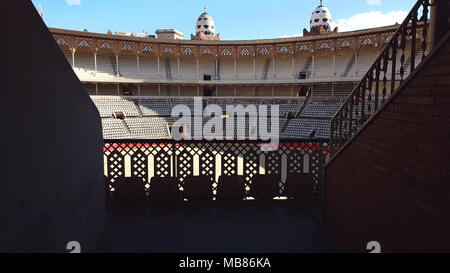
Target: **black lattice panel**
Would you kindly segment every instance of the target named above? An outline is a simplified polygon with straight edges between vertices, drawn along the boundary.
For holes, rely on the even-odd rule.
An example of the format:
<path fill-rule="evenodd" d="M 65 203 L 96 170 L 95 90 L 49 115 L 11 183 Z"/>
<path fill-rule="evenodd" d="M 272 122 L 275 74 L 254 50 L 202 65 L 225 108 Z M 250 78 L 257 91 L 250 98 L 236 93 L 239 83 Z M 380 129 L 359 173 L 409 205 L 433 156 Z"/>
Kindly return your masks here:
<path fill-rule="evenodd" d="M 287 172 L 290 173 L 303 173 L 304 169 L 304 152 L 298 149 L 290 149 L 287 155 Z"/>
<path fill-rule="evenodd" d="M 311 149 L 309 153 L 310 157 L 309 161 L 310 165 L 309 171 L 313 178 L 313 180 L 315 187 L 316 193 L 317 191 L 317 187 L 320 177 L 320 166 L 321 168 L 320 162 L 321 154 L 322 154 L 320 150 L 320 144 L 315 144 L 313 149 Z"/>
<path fill-rule="evenodd" d="M 124 156 L 121 151 L 116 150 L 112 150 L 107 157 L 108 167 L 107 172 L 108 170 L 108 175 L 109 181 L 113 183 L 116 179 L 116 178 L 125 176 L 125 163 Z"/>
<path fill-rule="evenodd" d="M 184 181 L 186 177 L 194 175 L 194 159 L 195 153 L 193 147 L 187 146 L 183 146 L 178 148 L 178 151 L 182 150 L 177 155 L 177 173 L 181 183 Z"/>
<path fill-rule="evenodd" d="M 215 168 L 216 162 L 215 158 L 215 154 L 211 149 L 210 151 L 207 147 L 203 147 L 206 149 L 200 154 L 200 175 L 203 176 L 209 176 L 214 178 L 216 173 Z"/>
<path fill-rule="evenodd" d="M 234 146 L 229 143 L 227 143 L 227 145 L 222 148 L 223 153 L 222 156 L 222 165 L 221 167 L 223 176 L 224 175 L 237 175 L 238 173 L 238 156 L 236 153 Z"/>
<path fill-rule="evenodd" d="M 325 168 L 324 167 L 326 163 L 326 159 L 330 152 L 330 148 L 328 144 L 326 143 L 319 143 L 320 149 L 319 154 L 318 171 L 318 175 L 316 183 L 317 187 L 317 193 L 319 197 L 323 197 L 324 191 L 325 172 Z"/>
<path fill-rule="evenodd" d="M 148 160 L 148 156 L 144 151 L 140 149 L 136 149 L 134 153 L 132 154 L 131 155 L 131 173 L 132 177 L 136 177 L 143 178 L 147 183 L 149 170 L 148 169 L 149 164 Z"/>
<path fill-rule="evenodd" d="M 251 185 L 252 179 L 259 172 L 261 155 L 265 159 L 265 174 L 270 175 L 276 175 L 281 177 L 285 167 L 286 175 L 290 173 L 303 173 L 304 167 L 308 168 L 313 178 L 318 196 L 322 196 L 324 175 L 324 166 L 330 149 L 327 143 L 316 142 L 312 143 L 304 142 L 281 142 L 278 150 L 269 152 L 261 152 L 259 142 L 196 142 L 176 143 L 169 141 L 140 142 L 136 141 L 105 143 L 104 152 L 107 164 L 105 166 L 107 175 L 107 181 L 110 191 L 114 192 L 114 182 L 120 177 L 125 177 L 125 172 L 131 172 L 131 177 L 144 179 L 147 183 L 149 173 L 153 173 L 154 177 L 161 177 L 178 176 L 181 183 L 187 177 L 195 174 L 212 177 L 214 179 L 217 175 L 218 168 L 216 156 L 220 155 L 221 169 L 221 175 L 235 175 L 242 174 L 245 178 L 247 189 Z M 126 156 L 130 156 L 130 166 L 125 164 Z M 283 155 L 286 155 L 286 166 L 282 166 L 283 160 Z M 309 158 L 307 167 L 305 159 L 306 153 Z M 243 166 L 238 166 L 240 161 L 242 157 Z M 199 170 L 194 170 L 198 166 Z"/>
<path fill-rule="evenodd" d="M 154 176 L 159 177 L 170 177 L 171 175 L 171 168 L 173 159 L 172 156 L 172 145 L 163 145 L 165 146 L 160 145 L 152 149 L 152 153 L 154 156 Z"/>
<path fill-rule="evenodd" d="M 281 176 L 281 168 L 282 160 L 281 162 L 282 156 L 282 154 L 278 151 L 272 151 L 274 152 L 269 152 L 265 153 L 265 160 L 266 174 L 273 175 L 277 175 Z"/>
<path fill-rule="evenodd" d="M 244 167 L 243 172 L 244 170 L 245 183 L 246 191 L 248 191 L 251 186 L 253 176 L 257 174 L 259 174 L 260 160 L 260 153 L 258 152 L 260 147 L 257 145 L 248 145 L 243 156 L 244 160 Z"/>

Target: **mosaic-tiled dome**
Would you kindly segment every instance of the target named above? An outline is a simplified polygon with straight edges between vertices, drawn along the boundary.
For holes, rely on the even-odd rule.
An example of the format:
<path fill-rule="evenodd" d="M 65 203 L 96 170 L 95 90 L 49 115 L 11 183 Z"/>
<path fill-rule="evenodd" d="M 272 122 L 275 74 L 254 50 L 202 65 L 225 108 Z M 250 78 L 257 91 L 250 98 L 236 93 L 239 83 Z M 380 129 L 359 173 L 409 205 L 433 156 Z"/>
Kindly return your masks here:
<path fill-rule="evenodd" d="M 316 8 L 312 14 L 310 22 L 310 26 L 311 30 L 314 30 L 321 26 L 326 30 L 330 30 L 331 29 L 332 17 L 330 11 L 326 7 L 322 5 L 322 1 L 321 0 L 321 4 Z"/>
<path fill-rule="evenodd" d="M 206 6 L 205 9 L 204 13 L 201 14 L 197 20 L 195 28 L 195 31 L 197 35 L 201 33 L 201 32 L 205 34 L 206 35 L 214 35 L 215 33 L 215 24 L 213 19 L 206 11 Z"/>

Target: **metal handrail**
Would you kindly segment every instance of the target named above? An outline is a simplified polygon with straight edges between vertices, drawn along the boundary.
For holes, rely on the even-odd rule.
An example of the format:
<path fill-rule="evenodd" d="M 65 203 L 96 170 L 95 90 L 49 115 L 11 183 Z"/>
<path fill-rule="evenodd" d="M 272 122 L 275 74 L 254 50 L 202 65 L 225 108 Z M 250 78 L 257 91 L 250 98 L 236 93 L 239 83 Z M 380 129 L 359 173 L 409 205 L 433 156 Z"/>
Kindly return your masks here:
<path fill-rule="evenodd" d="M 332 119 L 330 140 L 331 152 L 334 153 L 351 138 L 380 107 L 391 96 L 396 92 L 398 81 L 396 78 L 397 74 L 397 68 L 399 68 L 400 84 L 404 81 L 406 61 L 405 53 L 406 51 L 408 40 L 411 40 L 411 55 L 409 59 L 410 63 L 410 73 L 412 74 L 417 67 L 416 56 L 422 51 L 421 61 L 423 61 L 427 55 L 428 16 L 431 5 L 431 0 L 418 0 L 414 6 L 398 29 L 389 41 L 381 53 Z M 422 39 L 421 47 L 418 47 L 416 39 Z M 400 51 L 400 64 L 397 66 L 397 55 Z M 391 75 L 387 74 L 391 71 Z"/>

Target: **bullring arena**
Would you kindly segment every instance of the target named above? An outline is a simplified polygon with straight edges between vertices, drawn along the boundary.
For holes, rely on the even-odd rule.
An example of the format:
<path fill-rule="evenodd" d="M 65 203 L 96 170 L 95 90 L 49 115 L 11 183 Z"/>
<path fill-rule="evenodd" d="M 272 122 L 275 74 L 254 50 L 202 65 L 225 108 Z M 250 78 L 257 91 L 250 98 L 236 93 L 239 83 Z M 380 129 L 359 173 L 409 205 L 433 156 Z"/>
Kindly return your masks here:
<path fill-rule="evenodd" d="M 36 9 L 30 0 L 10 1 L 4 19 L 11 27 L 6 30 L 2 62 L 9 65 L 4 72 L 5 111 L 16 115 L 5 119 L 7 129 L 4 176 L 16 182 L 0 185 L 0 199 L 3 203 L 0 230 L 0 251 L 66 252 L 70 251 L 117 252 L 284 253 L 342 251 L 359 252 L 449 252 L 449 149 L 450 5 L 449 0 L 417 0 L 406 16 L 393 25 L 350 31 L 340 31 L 334 24 L 332 11 L 321 2 L 304 21 L 309 26 L 300 37 L 248 40 L 222 40 L 221 26 L 227 22 L 215 22 L 214 12 L 206 9 L 192 20 L 192 33 L 187 37 L 176 28 L 156 29 L 155 35 L 109 30 L 104 33 L 47 27 L 42 9 Z M 70 5 L 80 6 L 80 1 L 72 1 Z"/>
<path fill-rule="evenodd" d="M 341 33 L 330 30 L 331 12 L 322 4 L 313 11 L 311 22 L 317 14 L 328 20 L 317 27 L 312 22 L 309 36 L 292 38 L 245 41 L 223 41 L 213 32 L 205 34 L 200 31 L 190 40 L 178 39 L 179 32 L 175 30 L 157 30 L 158 37 L 136 37 L 143 35 L 127 33 L 101 34 L 60 29 L 50 29 L 56 41 L 98 109 L 102 118 L 103 132 L 105 140 L 172 140 L 171 129 L 177 118 L 171 116 L 171 109 L 178 104 L 187 105 L 194 115 L 202 115 L 204 125 L 208 120 L 202 110 L 194 112 L 192 97 L 202 97 L 204 106 L 212 104 L 221 106 L 225 113 L 225 105 L 279 105 L 279 140 L 298 145 L 310 144 L 327 146 L 330 138 L 330 121 L 394 34 L 398 26 L 390 26 L 373 29 Z M 251 130 L 248 119 L 257 113 L 249 112 L 246 117 L 246 129 L 234 132 L 238 144 L 229 143 L 231 162 L 235 169 L 230 173 L 221 171 L 227 169 L 223 154 L 216 157 L 217 150 L 209 158 L 213 171 L 206 173 L 200 166 L 199 158 L 208 151 L 192 149 L 190 166 L 177 166 L 169 144 L 163 151 L 168 163 L 166 173 L 164 166 L 155 167 L 152 151 L 147 151 L 140 163 L 150 167 L 143 170 L 141 166 L 131 166 L 133 155 L 122 150 L 121 164 L 110 164 L 107 153 L 104 160 L 106 177 L 121 175 L 125 177 L 142 176 L 147 182 L 157 173 L 176 177 L 190 175 L 212 175 L 215 187 L 221 174 L 245 175 L 247 182 L 255 174 L 264 174 L 266 162 L 264 155 L 257 159 L 249 161 L 233 146 L 242 147 Z M 281 176 L 280 192 L 290 171 L 287 155 L 280 152 L 273 161 L 268 161 L 270 174 L 273 162 L 276 166 L 273 172 Z M 312 151 L 300 149 L 296 151 L 302 154 L 295 169 L 307 172 L 319 163 L 308 159 Z M 404 49 L 403 78 L 407 78 L 411 66 L 412 42 L 408 40 Z M 215 25 L 212 17 L 205 11 L 197 20 L 198 24 Z M 416 42 L 415 62 L 420 62 L 422 57 L 420 30 Z M 387 67 L 385 89 L 391 90 L 392 69 Z M 329 149 L 323 149 L 324 153 L 316 156 L 324 161 L 329 157 Z M 314 189 L 320 182 L 322 174 L 314 174 Z M 397 86 L 400 81 L 400 66 L 395 71 L 397 78 L 394 82 Z"/>

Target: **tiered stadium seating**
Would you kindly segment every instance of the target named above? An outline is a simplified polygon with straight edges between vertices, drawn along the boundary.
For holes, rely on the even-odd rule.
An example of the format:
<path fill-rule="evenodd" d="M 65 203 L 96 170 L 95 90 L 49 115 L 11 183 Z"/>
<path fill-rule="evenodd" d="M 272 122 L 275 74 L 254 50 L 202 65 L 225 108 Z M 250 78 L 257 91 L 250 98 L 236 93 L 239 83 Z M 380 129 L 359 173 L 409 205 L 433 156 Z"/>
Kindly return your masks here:
<path fill-rule="evenodd" d="M 333 69 L 332 60 L 330 66 L 330 59 L 328 56 L 324 56 L 316 55 L 314 59 L 314 70 L 313 77 L 316 78 L 326 78 L 328 79 L 333 78 Z"/>
<path fill-rule="evenodd" d="M 133 79 L 141 79 L 202 80 L 204 75 L 211 75 L 211 80 L 230 80 L 234 79 L 247 80 L 260 80 L 305 79 L 319 79 L 348 78 L 352 80 L 363 75 L 375 60 L 377 56 L 377 51 L 371 48 L 359 50 L 357 57 L 353 51 L 338 51 L 335 55 L 335 64 L 333 68 L 333 54 L 327 53 L 314 55 L 314 63 L 312 57 L 304 54 L 295 57 L 283 56 L 277 57 L 274 62 L 273 57 L 261 57 L 254 58 L 250 56 L 241 58 L 236 61 L 236 69 L 234 60 L 225 58 L 196 59 L 192 56 L 179 56 L 178 60 L 174 55 L 169 58 L 159 60 L 159 71 L 158 67 L 158 61 L 155 56 L 146 54 L 139 56 L 139 72 L 138 69 L 138 57 L 132 54 L 126 55 L 120 54 L 117 62 L 115 54 L 111 51 L 100 51 L 97 55 L 97 72 L 95 68 L 95 58 L 92 52 L 82 49 L 77 50 L 75 54 L 75 67 L 94 72 L 104 73 L 100 79 L 109 79 L 105 75 L 118 76 Z M 408 65 L 408 59 L 411 55 L 411 50 L 406 48 L 405 57 L 405 71 Z M 64 53 L 68 61 L 72 64 L 72 54 L 65 49 Z M 397 54 L 398 62 L 401 54 Z M 417 56 L 418 62 L 422 56 Z"/>
<path fill-rule="evenodd" d="M 179 118 L 171 117 L 172 108 L 179 104 L 188 106 L 194 116 L 202 115 L 204 109 L 198 109 L 198 112 L 194 112 L 194 98 L 182 97 L 129 97 L 107 96 L 92 96 L 92 99 L 97 106 L 102 117 L 111 117 L 118 112 L 125 114 L 125 120 L 104 119 L 104 132 L 105 138 L 163 139 L 171 138 L 168 128 Z M 238 98 L 222 97 L 203 98 L 203 107 L 212 104 L 219 105 L 226 114 L 226 105 L 256 105 L 258 110 L 260 105 L 266 105 L 270 116 L 272 105 L 278 105 L 280 113 L 278 124 L 280 132 L 280 137 L 289 139 L 314 137 L 329 138 L 329 125 L 331 117 L 336 113 L 345 97 L 329 97 L 323 96 L 313 97 L 308 100 L 304 98 Z M 245 118 L 245 122 L 238 121 L 237 116 L 234 117 L 233 138 L 238 139 L 248 138 L 255 135 L 260 138 L 260 133 L 257 127 L 250 126 L 250 120 L 256 117 L 258 122 L 258 111 L 251 111 Z M 189 123 L 184 125 L 187 133 L 194 137 L 193 126 L 193 118 Z M 222 127 L 226 129 L 226 122 L 231 120 L 229 116 L 222 119 Z M 267 130 L 271 132 L 271 118 L 267 118 Z M 211 119 L 204 116 L 202 122 L 203 126 Z M 290 112 L 295 112 L 294 116 L 286 116 Z M 237 124 L 245 125 L 243 128 L 238 128 Z M 204 139 L 212 135 L 203 135 Z M 346 84 L 341 88 L 346 90 Z M 223 136 L 226 137 L 226 131 Z"/>
<path fill-rule="evenodd" d="M 155 79 L 159 78 L 158 69 L 158 62 L 156 58 L 149 57 L 145 56 L 141 56 L 139 61 L 140 67 L 140 77 L 146 79 Z"/>
<path fill-rule="evenodd" d="M 312 64 L 312 60 L 311 56 L 299 56 L 294 59 L 294 71 L 296 74 L 294 75 L 295 79 L 301 79 L 301 75 L 302 73 L 307 76 L 308 76 L 308 79 L 311 75 Z"/>
<path fill-rule="evenodd" d="M 215 79 L 216 75 L 215 66 L 216 68 L 216 62 L 213 58 L 212 60 L 200 60 L 199 63 L 199 74 L 200 80 L 203 80 L 204 75 L 210 75 L 211 77 L 211 79 Z"/>
<path fill-rule="evenodd" d="M 291 79 L 293 78 L 292 65 L 292 59 L 290 58 L 288 59 L 280 59 L 276 60 L 275 67 L 275 71 L 276 79 Z"/>
<path fill-rule="evenodd" d="M 342 54 L 337 54 L 335 58 L 335 67 L 334 76 L 337 77 L 350 77 L 355 76 L 356 63 L 355 62 L 355 54 L 351 53 L 340 53 Z"/>
<path fill-rule="evenodd" d="M 132 138 L 132 136 L 126 129 L 126 128 L 121 120 L 113 119 L 102 119 L 103 135 L 104 139 L 128 139 Z"/>
<path fill-rule="evenodd" d="M 125 121 L 130 130 L 130 131 L 134 138 L 139 139 L 167 139 L 170 137 L 167 126 L 167 122 L 164 118 L 158 117 L 154 117 L 150 118 L 129 118 L 125 119 Z"/>
<path fill-rule="evenodd" d="M 313 132 L 315 131 L 315 135 L 312 137 L 328 138 L 330 135 L 330 120 L 314 119 L 291 119 L 288 124 L 285 128 L 285 130 L 280 132 L 280 137 L 284 139 L 292 139 L 301 138 L 306 139 L 311 138 Z"/>
<path fill-rule="evenodd" d="M 133 101 L 131 100 L 124 99 L 120 97 L 110 96 L 97 96 L 92 98 L 93 102 L 95 103 L 100 113 L 100 117 L 110 117 L 117 113 L 122 113 L 128 117 L 136 117 L 140 115 L 137 108 Z"/>
<path fill-rule="evenodd" d="M 313 97 L 332 97 L 333 93 L 332 88 L 332 86 L 328 84 L 323 84 L 325 85 L 318 85 L 314 86 L 313 93 Z"/>
<path fill-rule="evenodd" d="M 360 77 L 363 77 L 366 72 L 368 71 L 369 67 L 373 64 L 376 59 L 378 53 L 374 50 L 369 50 L 367 51 L 362 51 L 358 53 L 356 64 L 356 69 L 355 74 Z"/>
<path fill-rule="evenodd" d="M 224 80 L 228 80 L 235 79 L 235 75 L 234 62 L 233 60 L 219 60 L 218 65 L 218 75 L 220 78 L 218 79 Z"/>
<path fill-rule="evenodd" d="M 336 97 L 347 97 L 350 95 L 354 88 L 354 84 L 336 84 L 334 85 L 333 96 Z"/>
<path fill-rule="evenodd" d="M 180 70 L 180 79 L 189 80 L 193 80 L 197 79 L 197 71 L 196 60 L 193 58 L 189 58 L 187 59 L 181 59 L 179 60 Z"/>
<path fill-rule="evenodd" d="M 300 116 L 303 117 L 311 117 L 328 118 L 332 118 L 339 109 L 343 102 L 343 98 L 339 99 L 340 98 L 321 98 L 313 97 L 308 103 L 303 110 Z"/>
<path fill-rule="evenodd" d="M 138 78 L 137 62 L 137 58 L 134 56 L 119 56 L 119 74 L 124 77 L 133 78 Z"/>
<path fill-rule="evenodd" d="M 253 79 L 255 78 L 255 74 L 254 67 L 253 59 L 242 59 L 237 67 L 237 79 Z"/>
<path fill-rule="evenodd" d="M 143 116 L 170 116 L 171 114 L 172 107 L 167 106 L 169 105 L 151 104 L 140 104 L 139 107 L 141 109 Z"/>
<path fill-rule="evenodd" d="M 273 67 L 273 63 L 272 59 L 268 58 L 269 59 L 257 59 L 255 63 L 256 67 L 256 79 L 264 79 L 262 80 L 272 79 L 274 78 Z"/>
<path fill-rule="evenodd" d="M 279 105 L 280 112 L 280 116 L 284 116 L 288 114 L 290 112 L 296 112 L 300 111 L 300 110 L 302 106 L 301 104 L 283 104 Z"/>
<path fill-rule="evenodd" d="M 115 56 L 112 56 L 107 54 L 103 54 L 99 53 L 97 56 L 97 72 L 105 73 L 111 75 L 117 75 L 116 67 L 116 63 Z"/>
<path fill-rule="evenodd" d="M 339 109 L 341 105 L 340 103 L 336 104 L 310 104 L 306 106 L 301 115 L 303 117 L 325 117 L 332 118 Z"/>
<path fill-rule="evenodd" d="M 75 67 L 78 68 L 84 69 L 86 71 L 95 71 L 95 61 L 94 56 L 95 55 L 84 52 L 77 52 L 75 55 Z"/>
<path fill-rule="evenodd" d="M 175 59 L 163 59 L 165 60 L 160 60 L 160 78 L 165 79 L 177 79 L 178 75 L 178 71 L 177 60 Z"/>

